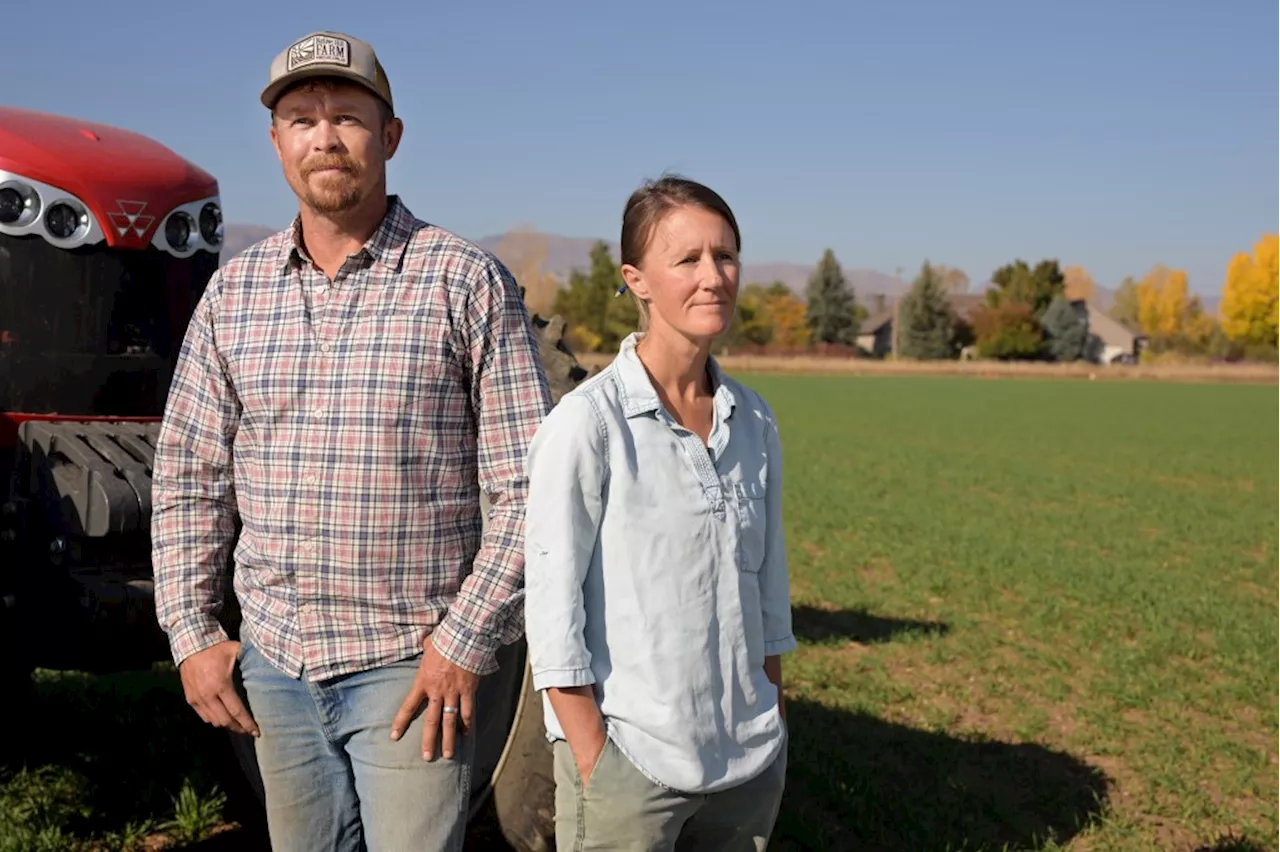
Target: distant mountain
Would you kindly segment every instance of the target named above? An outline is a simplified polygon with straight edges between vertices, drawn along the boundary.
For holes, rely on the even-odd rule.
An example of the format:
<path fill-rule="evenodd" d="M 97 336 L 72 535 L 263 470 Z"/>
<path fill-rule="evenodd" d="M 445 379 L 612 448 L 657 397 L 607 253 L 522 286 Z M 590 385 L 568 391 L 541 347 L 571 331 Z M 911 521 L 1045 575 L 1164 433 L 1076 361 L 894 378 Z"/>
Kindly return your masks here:
<path fill-rule="evenodd" d="M 566 283 L 574 267 L 585 271 L 589 266 L 589 252 L 596 242 L 596 238 L 568 237 L 550 234 L 539 234 L 547 243 L 547 259 L 545 263 L 546 270 Z M 779 262 L 775 263 L 744 263 L 741 279 L 743 284 L 757 283 L 766 284 L 780 281 L 803 298 L 808 278 L 815 266 Z M 859 301 L 869 305 L 873 302 L 875 293 L 892 297 L 905 291 L 908 285 L 895 277 L 875 270 L 851 268 L 847 267 L 843 270 Z M 476 243 L 486 250 L 495 253 L 508 234 L 498 234 L 477 239 Z M 615 262 L 620 260 L 620 248 L 617 242 L 606 241 Z"/>
<path fill-rule="evenodd" d="M 546 241 L 547 248 L 546 269 L 566 283 L 573 268 L 586 270 L 589 265 L 589 253 L 597 239 L 589 237 L 571 237 L 552 234 L 540 234 Z M 886 301 L 905 293 L 910 283 L 878 270 L 844 267 L 844 273 L 854 290 L 856 298 L 873 312 L 877 309 L 877 295 L 883 295 Z M 781 282 L 803 298 L 808 278 L 815 265 L 779 262 L 771 263 L 745 263 L 742 278 L 744 284 Z M 225 262 L 254 243 L 276 233 L 278 229 L 253 224 L 226 224 L 221 263 Z M 1094 304 L 1104 312 L 1114 303 L 1114 290 L 1099 286 L 1095 288 Z M 487 251 L 495 252 L 508 234 L 497 234 L 480 238 L 475 242 Z M 1219 298 L 1216 294 L 1199 294 L 1207 313 L 1216 314 Z M 619 245 L 607 240 L 613 260 L 619 261 Z M 979 293 L 986 289 L 988 282 L 974 282 L 969 292 Z"/>
<path fill-rule="evenodd" d="M 225 224 L 224 229 L 224 240 L 222 250 L 220 254 L 220 264 L 224 264 L 233 257 L 252 245 L 273 234 L 280 230 L 263 226 L 244 224 Z"/>

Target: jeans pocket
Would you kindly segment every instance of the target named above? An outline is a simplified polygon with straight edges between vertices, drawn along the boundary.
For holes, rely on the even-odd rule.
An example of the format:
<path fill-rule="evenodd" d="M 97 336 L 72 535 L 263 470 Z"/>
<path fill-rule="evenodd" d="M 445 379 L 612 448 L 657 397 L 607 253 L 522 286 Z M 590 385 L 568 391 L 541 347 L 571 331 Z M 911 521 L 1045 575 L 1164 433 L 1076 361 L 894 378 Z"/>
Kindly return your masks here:
<path fill-rule="evenodd" d="M 243 662 L 250 648 L 250 642 L 242 636 L 239 640 L 239 646 L 235 655 L 235 661 L 236 665 L 241 665 Z"/>

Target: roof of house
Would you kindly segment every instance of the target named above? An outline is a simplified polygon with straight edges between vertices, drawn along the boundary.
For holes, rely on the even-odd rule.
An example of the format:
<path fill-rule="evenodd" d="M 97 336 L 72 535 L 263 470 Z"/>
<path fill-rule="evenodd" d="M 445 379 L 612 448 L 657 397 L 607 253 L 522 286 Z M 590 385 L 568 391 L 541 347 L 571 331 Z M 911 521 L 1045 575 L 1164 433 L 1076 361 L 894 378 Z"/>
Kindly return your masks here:
<path fill-rule="evenodd" d="M 1086 303 L 1090 333 L 1096 336 L 1106 344 L 1120 346 L 1127 349 L 1132 347 L 1135 341 L 1145 335 L 1134 332 L 1099 309 L 1091 303 Z"/>

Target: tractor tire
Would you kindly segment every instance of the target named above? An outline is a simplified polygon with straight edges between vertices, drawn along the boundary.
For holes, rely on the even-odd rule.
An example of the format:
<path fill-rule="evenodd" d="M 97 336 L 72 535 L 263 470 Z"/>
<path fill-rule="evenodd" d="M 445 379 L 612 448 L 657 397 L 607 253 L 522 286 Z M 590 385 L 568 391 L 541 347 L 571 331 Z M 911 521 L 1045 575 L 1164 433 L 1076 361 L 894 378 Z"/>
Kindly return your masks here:
<path fill-rule="evenodd" d="M 500 717 L 509 720 L 503 739 L 504 746 L 489 777 L 487 798 L 473 794 L 470 834 L 480 837 L 495 823 L 504 841 L 517 852 L 547 852 L 554 849 L 555 785 L 553 767 L 553 752 L 544 727 L 542 696 L 532 687 L 532 674 L 527 661 L 525 642 L 521 641 L 501 650 L 501 665 L 509 673 L 504 692 L 495 708 Z M 565 320 L 557 316 L 546 320 L 534 314 L 532 322 L 538 340 L 540 361 L 547 380 L 553 405 L 591 374 L 582 367 L 565 342 Z M 520 673 L 519 679 L 509 676 L 516 672 Z M 501 671 L 488 679 L 500 677 Z M 482 500 L 487 516 L 487 503 Z"/>

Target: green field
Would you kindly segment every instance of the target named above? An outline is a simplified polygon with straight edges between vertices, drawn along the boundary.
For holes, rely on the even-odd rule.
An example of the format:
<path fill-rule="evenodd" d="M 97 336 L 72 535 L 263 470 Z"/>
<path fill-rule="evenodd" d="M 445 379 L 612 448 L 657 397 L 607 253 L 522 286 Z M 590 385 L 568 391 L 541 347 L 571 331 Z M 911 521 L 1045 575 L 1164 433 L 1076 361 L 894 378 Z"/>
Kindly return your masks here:
<path fill-rule="evenodd" d="M 787 662 L 793 742 L 791 782 L 780 824 L 781 849 L 1274 849 L 1277 832 L 1277 395 L 1276 387 L 924 378 L 760 377 L 743 377 L 767 396 L 781 419 L 787 465 L 785 505 L 799 651 Z"/>
<path fill-rule="evenodd" d="M 787 467 L 785 503 L 799 649 L 786 663 L 792 743 L 789 787 L 774 849 L 889 849 L 1253 850 L 1277 848 L 1277 392 L 1276 387 L 956 378 L 750 376 L 781 418 Z M 11 779 L 0 790 L 0 850 L 57 848 L 59 832 L 137 834 L 156 827 L 194 839 L 218 821 L 210 791 L 219 769 L 197 757 L 215 734 L 196 721 L 169 679 L 113 678 L 88 692 L 74 675 L 43 679 L 37 727 L 16 733 L 48 759 L 47 776 Z M 188 777 L 196 795 L 174 800 Z M 39 846 L 30 838 L 43 829 L 52 845 Z"/>

